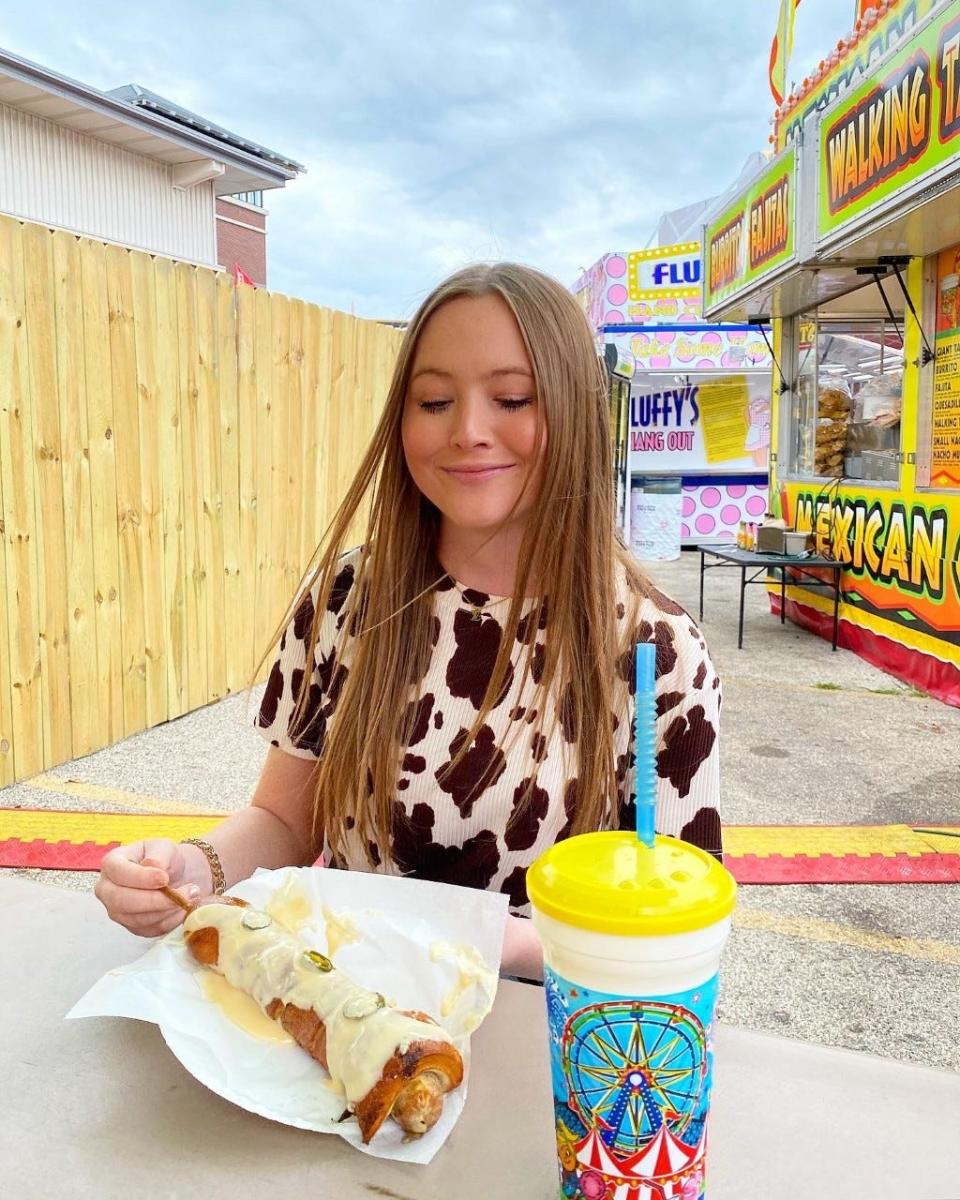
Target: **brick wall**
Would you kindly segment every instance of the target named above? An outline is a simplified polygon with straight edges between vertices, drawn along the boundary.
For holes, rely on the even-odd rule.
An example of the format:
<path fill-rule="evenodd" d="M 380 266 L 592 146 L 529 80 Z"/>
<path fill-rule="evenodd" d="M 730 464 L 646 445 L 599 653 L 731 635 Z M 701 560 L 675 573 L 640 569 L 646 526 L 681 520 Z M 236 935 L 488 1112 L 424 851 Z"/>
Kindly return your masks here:
<path fill-rule="evenodd" d="M 217 262 L 230 272 L 237 263 L 258 286 L 266 286 L 267 280 L 266 257 L 266 214 L 250 207 L 235 203 L 226 198 L 218 198 L 216 202 L 217 220 Z"/>

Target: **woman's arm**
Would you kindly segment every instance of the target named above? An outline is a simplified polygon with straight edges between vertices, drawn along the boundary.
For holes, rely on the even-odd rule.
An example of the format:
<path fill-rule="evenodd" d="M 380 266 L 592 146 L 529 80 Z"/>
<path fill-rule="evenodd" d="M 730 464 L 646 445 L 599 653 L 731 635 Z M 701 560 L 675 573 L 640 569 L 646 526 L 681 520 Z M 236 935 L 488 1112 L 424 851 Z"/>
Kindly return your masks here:
<path fill-rule="evenodd" d="M 250 806 L 233 815 L 204 838 L 218 853 L 228 886 L 251 875 L 258 867 L 272 869 L 290 865 L 308 865 L 314 861 L 313 802 L 312 778 L 316 760 L 297 757 L 274 747 L 270 747 Z M 182 847 L 185 857 L 189 854 L 187 866 L 188 882 L 196 884 L 202 892 L 210 890 L 211 882 L 208 864 L 200 848 L 190 845 Z"/>
<path fill-rule="evenodd" d="M 508 915 L 504 938 L 501 971 L 505 974 L 532 980 L 541 980 L 543 976 L 543 954 L 540 942 L 532 921 L 528 918 Z"/>
<path fill-rule="evenodd" d="M 312 862 L 312 761 L 270 748 L 251 806 L 227 818 L 204 838 L 217 851 L 228 886 L 250 875 L 258 867 L 274 868 Z M 212 871 L 202 850 L 193 844 L 180 844 L 168 838 L 153 838 L 116 848 L 105 855 L 94 890 L 111 918 L 137 935 L 155 937 L 168 932 L 183 920 L 184 911 L 160 890 L 168 885 L 180 891 L 186 899 L 194 900 L 213 891 Z"/>

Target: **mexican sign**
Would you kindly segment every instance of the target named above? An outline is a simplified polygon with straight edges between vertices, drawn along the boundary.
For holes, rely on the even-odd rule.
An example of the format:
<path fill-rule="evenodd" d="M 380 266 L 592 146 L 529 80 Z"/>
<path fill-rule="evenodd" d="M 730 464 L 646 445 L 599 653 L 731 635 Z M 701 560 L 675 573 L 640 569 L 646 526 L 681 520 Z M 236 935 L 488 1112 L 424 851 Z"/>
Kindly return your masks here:
<path fill-rule="evenodd" d="M 819 144 L 818 240 L 823 241 L 864 214 L 877 215 L 903 200 L 905 190 L 911 195 L 933 184 L 949 164 L 956 168 L 956 156 L 960 148 L 960 0 L 953 0 L 936 11 L 905 44 L 876 67 L 870 76 L 821 118 Z"/>
<path fill-rule="evenodd" d="M 704 249 L 704 309 L 708 314 L 720 303 L 745 290 L 756 281 L 791 263 L 795 256 L 796 168 L 796 149 L 790 145 L 723 214 L 706 229 Z"/>

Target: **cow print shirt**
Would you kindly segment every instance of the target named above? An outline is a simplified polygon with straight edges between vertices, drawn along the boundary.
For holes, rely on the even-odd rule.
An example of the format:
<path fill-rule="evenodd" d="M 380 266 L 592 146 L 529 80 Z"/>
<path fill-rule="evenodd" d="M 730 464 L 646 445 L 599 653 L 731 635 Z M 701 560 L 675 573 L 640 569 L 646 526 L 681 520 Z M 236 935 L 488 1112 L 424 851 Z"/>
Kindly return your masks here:
<path fill-rule="evenodd" d="M 394 802 L 396 819 L 392 860 L 378 863 L 378 870 L 507 893 L 513 913 L 529 915 L 524 873 L 540 853 L 569 832 L 575 788 L 576 759 L 561 722 L 545 721 L 545 737 L 535 732 L 531 679 L 520 692 L 522 646 L 518 642 L 506 696 L 493 710 L 457 770 L 440 779 L 475 719 L 494 665 L 502 629 L 497 618 L 509 605 L 447 579 L 434 594 L 440 635 L 420 691 L 416 724 L 402 758 Z M 656 641 L 658 832 L 675 835 L 720 856 L 718 721 L 721 698 L 719 682 L 699 630 L 681 607 L 657 592 L 641 604 L 637 640 Z M 337 618 L 353 585 L 358 553 L 348 556 L 332 594 L 316 646 L 308 711 L 293 733 L 290 726 L 304 670 L 316 592 L 304 600 L 284 634 L 255 723 L 272 746 L 304 759 L 317 759 L 322 752 L 327 722 L 334 718 L 336 699 L 329 685 L 338 664 L 349 669 L 351 637 Z M 633 764 L 631 721 L 620 719 L 615 735 L 618 776 L 622 780 Z M 359 870 L 373 870 L 361 845 L 347 846 L 331 865 Z M 622 712 L 631 713 L 632 666 L 625 662 L 617 686 Z M 620 823 L 632 828 L 635 815 L 632 793 Z M 474 783 L 489 770 L 487 787 L 474 795 Z M 489 604 L 478 623 L 472 616 L 471 606 Z M 520 803 L 532 776 L 536 783 L 526 803 Z M 626 607 L 616 608 L 621 621 Z"/>

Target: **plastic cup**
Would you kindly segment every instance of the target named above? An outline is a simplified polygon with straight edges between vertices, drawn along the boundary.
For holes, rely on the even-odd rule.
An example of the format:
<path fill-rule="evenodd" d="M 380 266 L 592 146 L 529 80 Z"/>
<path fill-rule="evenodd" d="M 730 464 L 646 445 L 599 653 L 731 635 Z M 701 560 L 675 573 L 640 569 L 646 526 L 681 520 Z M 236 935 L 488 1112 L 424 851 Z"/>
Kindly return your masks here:
<path fill-rule="evenodd" d="M 737 887 L 731 874 L 708 853 L 670 837 L 658 836 L 651 852 L 630 832 L 601 832 L 568 839 L 551 847 L 528 869 L 527 882 L 533 920 L 542 941 L 561 1196 L 598 1200 L 609 1197 L 651 1200 L 700 1200 L 705 1196 L 707 1123 L 712 1078 L 714 1026 L 720 959 L 729 931 Z"/>

